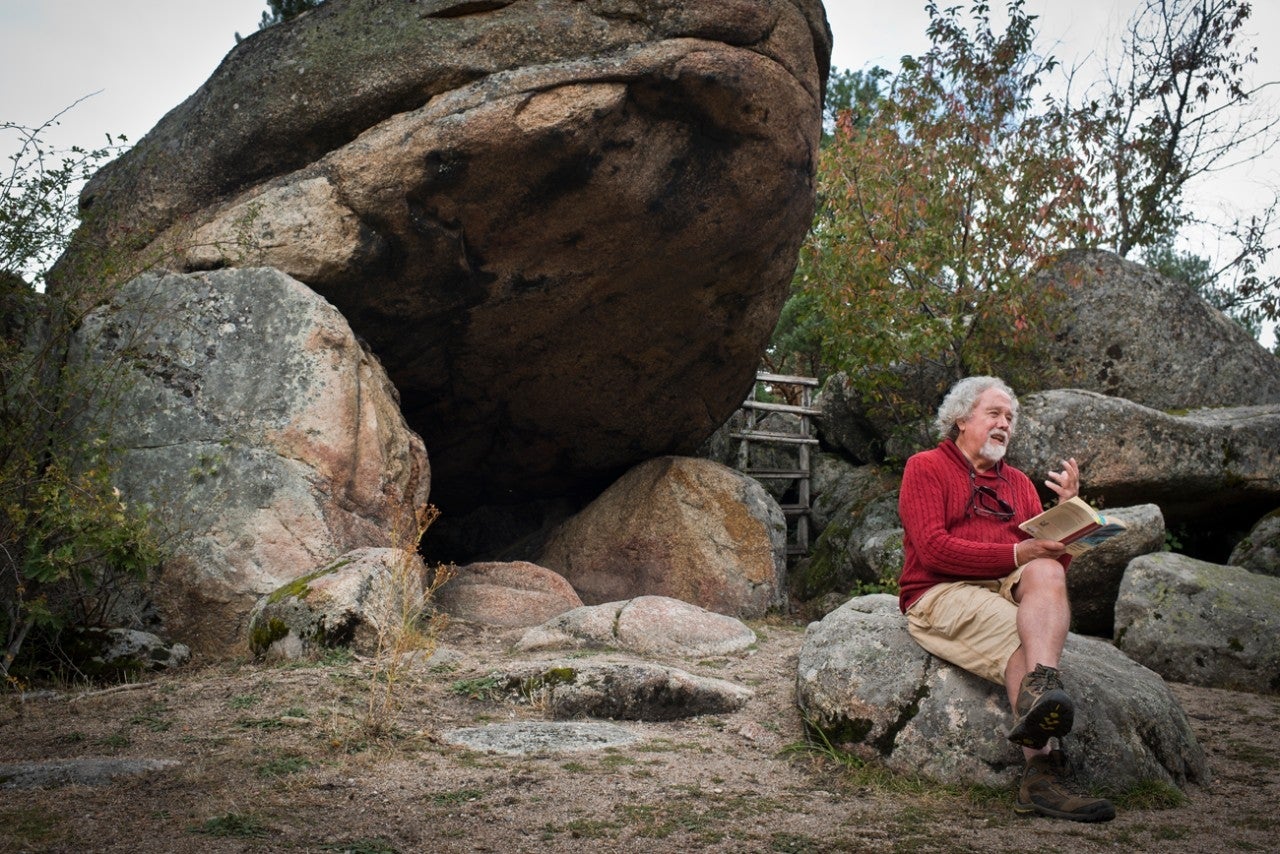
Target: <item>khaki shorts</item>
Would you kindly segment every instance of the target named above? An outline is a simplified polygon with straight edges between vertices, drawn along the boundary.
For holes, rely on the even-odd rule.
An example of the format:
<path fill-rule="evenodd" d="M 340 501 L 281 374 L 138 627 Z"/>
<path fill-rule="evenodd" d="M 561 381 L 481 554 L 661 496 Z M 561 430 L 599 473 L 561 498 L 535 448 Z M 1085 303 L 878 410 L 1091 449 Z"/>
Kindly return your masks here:
<path fill-rule="evenodd" d="M 1004 685 L 1007 662 L 1020 645 L 1016 622 L 1018 609 L 1011 592 L 1023 573 L 1020 568 L 1002 579 L 986 581 L 944 583 L 933 586 L 911 605 L 907 612 L 909 634 L 927 651 L 951 663 L 997 684 Z"/>

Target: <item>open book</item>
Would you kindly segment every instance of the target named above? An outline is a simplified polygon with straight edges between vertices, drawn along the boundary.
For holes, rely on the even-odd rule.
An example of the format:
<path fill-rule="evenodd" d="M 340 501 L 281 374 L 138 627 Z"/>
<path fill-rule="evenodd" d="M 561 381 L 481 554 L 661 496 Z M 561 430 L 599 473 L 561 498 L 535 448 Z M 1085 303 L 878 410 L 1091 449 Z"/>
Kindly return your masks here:
<path fill-rule="evenodd" d="M 1127 528 L 1121 520 L 1108 520 L 1080 498 L 1073 497 L 1020 524 L 1020 528 L 1034 538 L 1061 542 L 1067 546 L 1067 553 L 1078 556 Z"/>

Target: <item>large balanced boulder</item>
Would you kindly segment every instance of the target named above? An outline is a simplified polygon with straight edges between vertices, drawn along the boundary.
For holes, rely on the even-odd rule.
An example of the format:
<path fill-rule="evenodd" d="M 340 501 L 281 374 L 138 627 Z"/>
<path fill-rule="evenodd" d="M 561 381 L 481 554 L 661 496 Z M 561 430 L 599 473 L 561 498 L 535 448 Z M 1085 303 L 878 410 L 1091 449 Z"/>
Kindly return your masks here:
<path fill-rule="evenodd" d="M 1037 481 L 1043 481 L 1048 471 L 1061 468 L 1060 460 L 1073 456 L 1080 464 L 1083 494 L 1108 506 L 1151 502 L 1159 505 L 1166 517 L 1221 518 L 1234 507 L 1273 507 L 1280 503 L 1280 404 L 1196 410 L 1177 416 L 1098 392 L 1064 389 L 1021 396 L 1018 429 L 1009 451 L 1009 460 Z"/>
<path fill-rule="evenodd" d="M 203 653 L 229 653 L 245 642 L 246 618 L 259 597 L 355 548 L 414 544 L 420 510 L 427 501 L 431 473 L 421 439 L 408 429 L 396 406 L 396 393 L 376 359 L 362 347 L 338 311 L 302 284 L 272 269 L 243 269 L 184 275 L 145 275 L 122 287 L 111 302 L 88 316 L 77 334 L 70 369 L 107 376 L 91 417 L 122 446 L 117 483 L 126 501 L 155 503 L 173 526 L 165 540 L 170 552 L 153 593 L 167 633 Z"/>
<path fill-rule="evenodd" d="M 653 595 L 678 599 L 709 610 L 741 618 L 758 618 L 785 601 L 786 522 L 779 506 L 757 481 L 715 462 L 695 458 L 663 457 L 646 462 L 627 473 L 584 509 L 553 532 L 538 563 L 562 575 L 588 605 Z"/>
<path fill-rule="evenodd" d="M 1022 751 L 1005 738 L 1012 720 L 1005 689 L 946 663 L 924 651 L 909 635 L 895 597 L 884 594 L 855 598 L 808 628 L 798 661 L 797 700 L 810 726 L 820 729 L 832 743 L 881 760 L 892 769 L 957 784 L 1010 785 L 1024 766 Z M 1161 678 L 1102 641 L 1071 634 L 1062 659 L 1063 682 L 1078 706 L 1073 733 L 1065 740 L 1072 759 L 1079 764 L 1081 783 L 1123 790 L 1149 782 L 1182 785 L 1209 781 L 1206 759 L 1179 704 Z"/>
<path fill-rule="evenodd" d="M 435 463 L 433 501 L 448 514 L 482 505 L 599 488 L 630 466 L 659 454 L 692 452 L 743 400 L 781 307 L 810 218 L 830 37 L 820 0 L 640 0 L 620 7 L 612 3 L 332 0 L 303 15 L 245 38 L 199 90 L 86 187 L 81 202 L 89 218 L 58 273 L 72 279 L 101 245 L 191 269 L 248 264 L 272 265 L 300 279 L 333 302 L 378 355 L 401 393 L 407 422 L 425 437 Z"/>
<path fill-rule="evenodd" d="M 1191 286 L 1102 250 L 1073 250 L 1039 276 L 1038 286 L 1055 290 L 1062 298 L 1050 304 L 1049 324 L 1056 334 L 1040 338 L 1037 358 L 1056 379 L 1055 387 L 1076 387 L 1126 399 L 1158 410 L 1240 406 L 1280 403 L 1280 359 L 1265 349 L 1241 326 L 1208 304 Z"/>
<path fill-rule="evenodd" d="M 1126 654 L 1173 681 L 1259 693 L 1280 693 L 1280 579 L 1236 567 L 1222 566 L 1172 553 L 1146 555 L 1131 562 L 1125 573 L 1115 611 L 1116 643 Z"/>

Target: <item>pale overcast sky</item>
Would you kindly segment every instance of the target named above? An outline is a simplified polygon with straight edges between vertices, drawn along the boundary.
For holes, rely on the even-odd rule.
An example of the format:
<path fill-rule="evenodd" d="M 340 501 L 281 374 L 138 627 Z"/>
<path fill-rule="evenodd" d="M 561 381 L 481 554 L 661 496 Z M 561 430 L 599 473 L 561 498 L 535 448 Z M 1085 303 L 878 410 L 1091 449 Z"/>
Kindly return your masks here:
<path fill-rule="evenodd" d="M 104 142 L 106 133 L 122 134 L 135 143 L 167 112 L 197 90 L 233 46 L 236 32 L 246 36 L 256 31 L 266 0 L 0 0 L 0 120 L 36 126 L 84 96 L 91 96 L 71 110 L 45 139 L 58 145 L 98 146 Z M 854 70 L 876 64 L 895 69 L 901 56 L 926 50 L 924 1 L 828 0 L 826 8 L 834 36 L 833 66 Z M 1124 22 L 1142 0 L 1027 0 L 1027 11 L 1038 15 L 1039 46 L 1070 65 L 1114 40 Z M 1261 195 L 1255 183 L 1280 184 L 1280 154 L 1252 166 L 1252 178 L 1218 178 L 1196 189 L 1196 198 L 1201 205 L 1251 207 Z M 1254 2 L 1251 33 L 1280 33 L 1280 1 Z M 1258 79 L 1280 79 L 1280 47 L 1272 38 L 1253 38 L 1261 55 Z M 12 138 L 0 138 L 0 156 L 14 151 Z M 996 13 L 1005 5 L 995 0 Z"/>

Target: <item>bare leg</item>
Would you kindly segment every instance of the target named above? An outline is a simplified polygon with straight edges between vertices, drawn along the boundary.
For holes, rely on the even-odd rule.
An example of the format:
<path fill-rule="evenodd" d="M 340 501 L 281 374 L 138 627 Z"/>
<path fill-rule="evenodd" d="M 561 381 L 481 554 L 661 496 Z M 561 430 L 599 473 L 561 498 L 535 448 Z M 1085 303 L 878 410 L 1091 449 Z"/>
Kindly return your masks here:
<path fill-rule="evenodd" d="M 1005 685 L 1011 708 L 1016 708 L 1017 696 L 1024 676 L 1038 664 L 1057 668 L 1069 628 L 1070 616 L 1064 569 L 1056 560 L 1040 559 L 1027 564 L 1013 593 L 1014 599 L 1018 602 L 1017 627 L 1021 644 L 1010 658 L 1005 670 Z M 1040 750 L 1023 748 L 1027 757 L 1048 752 L 1048 746 Z"/>

